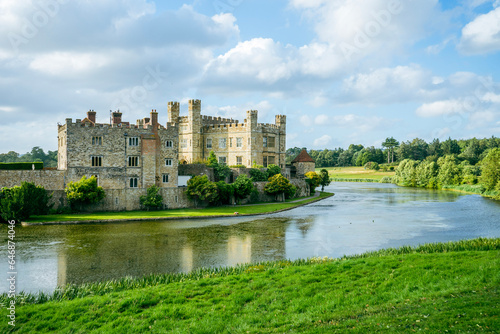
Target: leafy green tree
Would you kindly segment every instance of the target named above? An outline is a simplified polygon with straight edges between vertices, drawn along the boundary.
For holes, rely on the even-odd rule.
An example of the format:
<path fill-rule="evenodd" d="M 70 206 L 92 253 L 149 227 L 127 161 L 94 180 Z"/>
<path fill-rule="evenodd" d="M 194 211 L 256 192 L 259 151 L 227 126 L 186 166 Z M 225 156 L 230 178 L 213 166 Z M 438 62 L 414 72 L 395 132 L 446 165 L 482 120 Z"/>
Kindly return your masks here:
<path fill-rule="evenodd" d="M 458 185 L 462 183 L 462 173 L 461 166 L 459 166 L 458 161 L 456 155 L 447 155 L 438 159 L 439 171 L 438 176 L 438 180 L 441 186 L 444 185 Z"/>
<path fill-rule="evenodd" d="M 315 189 L 321 184 L 321 180 L 319 175 L 315 172 L 309 172 L 305 174 L 306 179 L 305 180 L 310 186 L 310 191 L 311 195 L 315 193 Z"/>
<path fill-rule="evenodd" d="M 215 203 L 218 198 L 218 192 L 216 184 L 213 182 L 209 181 L 207 175 L 201 176 L 195 176 L 188 180 L 187 185 L 186 194 L 191 201 L 192 199 L 195 203 L 195 206 L 198 206 L 200 202 Z"/>
<path fill-rule="evenodd" d="M 425 160 L 420 162 L 416 168 L 416 185 L 419 187 L 429 188 L 436 189 L 438 188 L 437 176 L 438 176 L 439 167 L 437 163 L 432 161 Z"/>
<path fill-rule="evenodd" d="M 232 204 L 231 200 L 234 194 L 234 188 L 232 184 L 229 184 L 223 181 L 218 181 L 216 183 L 218 194 L 217 204 L 222 205 Z"/>
<path fill-rule="evenodd" d="M 321 191 L 324 191 L 324 187 L 330 185 L 331 181 L 328 171 L 325 169 L 321 169 L 319 176 L 320 178 L 320 184 L 322 187 Z"/>
<path fill-rule="evenodd" d="M 404 186 L 417 187 L 417 176 L 416 169 L 419 163 L 417 161 L 409 159 L 405 159 L 400 162 L 396 170 L 394 177 L 395 183 Z"/>
<path fill-rule="evenodd" d="M 457 140 L 453 140 L 450 136 L 447 140 L 442 143 L 441 148 L 443 152 L 444 155 L 460 154 L 460 147 L 458 144 Z"/>
<path fill-rule="evenodd" d="M 207 159 L 207 166 L 212 167 L 214 167 L 219 164 L 218 163 L 217 158 L 214 152 L 215 151 L 210 151 L 209 156 Z"/>
<path fill-rule="evenodd" d="M 266 174 L 259 169 L 253 168 L 249 170 L 249 173 L 251 177 L 253 182 L 267 181 L 268 178 Z"/>
<path fill-rule="evenodd" d="M 487 190 L 491 190 L 495 189 L 500 190 L 500 148 L 494 148 L 488 151 L 486 156 L 481 162 L 482 171 L 481 175 L 480 180 Z"/>
<path fill-rule="evenodd" d="M 269 178 L 269 182 L 266 185 L 264 189 L 265 192 L 278 198 L 284 195 L 285 198 L 290 198 L 294 196 L 296 191 L 296 187 L 287 179 L 281 174 L 276 174 Z"/>
<path fill-rule="evenodd" d="M 66 194 L 68 201 L 72 207 L 83 205 L 96 203 L 104 199 L 105 195 L 103 188 L 97 185 L 97 179 L 93 176 L 89 178 L 83 176 L 80 181 L 76 182 L 70 182 L 65 189 Z"/>
<path fill-rule="evenodd" d="M 281 168 L 278 166 L 274 164 L 269 164 L 267 168 L 267 178 L 269 178 L 277 174 L 280 174 L 281 172 Z"/>
<path fill-rule="evenodd" d="M 144 195 L 140 196 L 140 204 L 148 210 L 161 208 L 163 203 L 163 199 L 159 192 L 160 189 L 156 186 L 155 185 L 151 185 L 151 186 L 147 188 L 147 195 Z"/>
<path fill-rule="evenodd" d="M 252 179 L 245 175 L 246 174 L 242 174 L 237 177 L 235 181 L 232 185 L 234 189 L 234 195 L 237 200 L 243 199 L 247 197 L 251 194 L 252 189 L 254 188 L 253 184 Z"/>
<path fill-rule="evenodd" d="M 0 193 L 0 214 L 2 219 L 6 221 L 11 220 L 21 221 L 26 219 L 33 215 L 43 215 L 48 213 L 52 205 L 48 204 L 50 197 L 42 186 L 37 186 L 33 183 L 26 182 L 22 182 L 21 186 L 18 186 L 10 188 L 3 188 Z"/>
<path fill-rule="evenodd" d="M 399 146 L 399 142 L 395 139 L 392 137 L 389 138 L 386 138 L 386 139 L 382 144 L 383 147 L 387 149 L 387 163 L 391 162 L 390 161 L 389 159 L 392 154 L 392 162 L 394 162 L 394 149 Z"/>

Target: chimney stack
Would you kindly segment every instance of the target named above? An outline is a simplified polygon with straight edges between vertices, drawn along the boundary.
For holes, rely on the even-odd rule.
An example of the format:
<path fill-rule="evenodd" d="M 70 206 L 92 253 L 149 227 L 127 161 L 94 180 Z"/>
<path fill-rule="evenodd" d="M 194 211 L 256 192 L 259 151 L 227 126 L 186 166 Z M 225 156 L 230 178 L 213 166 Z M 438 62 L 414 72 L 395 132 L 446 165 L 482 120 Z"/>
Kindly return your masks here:
<path fill-rule="evenodd" d="M 117 112 L 113 112 L 112 115 L 112 124 L 120 124 L 122 122 L 121 117 L 122 117 L 122 113 L 118 111 Z"/>
<path fill-rule="evenodd" d="M 96 112 L 92 110 L 89 110 L 87 113 L 87 117 L 91 122 L 95 124 L 96 122 Z"/>

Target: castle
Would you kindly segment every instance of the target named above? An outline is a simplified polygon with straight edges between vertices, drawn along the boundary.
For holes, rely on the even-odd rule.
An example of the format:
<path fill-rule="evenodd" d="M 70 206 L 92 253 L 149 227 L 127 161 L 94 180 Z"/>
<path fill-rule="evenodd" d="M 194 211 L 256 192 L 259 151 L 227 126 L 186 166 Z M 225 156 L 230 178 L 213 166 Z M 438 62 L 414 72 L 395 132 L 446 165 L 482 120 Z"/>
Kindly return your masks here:
<path fill-rule="evenodd" d="M 112 112 L 110 124 L 96 123 L 96 111 L 88 111 L 85 120 L 78 119 L 74 122 L 69 117 L 64 124 L 58 126 L 58 170 L 65 170 L 67 182 L 77 181 L 83 176 L 95 176 L 98 180 L 99 185 L 106 189 L 143 188 L 155 185 L 161 188 L 178 187 L 178 165 L 198 162 L 206 159 L 211 151 L 215 153 L 219 163 L 230 165 L 242 165 L 250 167 L 253 163 L 265 166 L 275 163 L 285 170 L 286 132 L 286 116 L 277 114 L 275 124 L 263 124 L 257 122 L 258 114 L 256 110 L 247 111 L 247 117 L 242 124 L 236 120 L 201 115 L 201 100 L 189 100 L 188 116 L 180 116 L 180 106 L 178 102 L 168 102 L 168 122 L 164 125 L 159 124 L 156 110 L 151 111 L 149 118 L 137 120 L 136 124 L 122 121 L 122 112 Z"/>
<path fill-rule="evenodd" d="M 286 137 L 286 115 L 275 115 L 275 124 L 258 123 L 258 112 L 254 110 L 247 111 L 246 119 L 241 123 L 237 120 L 201 115 L 201 100 L 189 100 L 188 116 L 180 116 L 180 103 L 168 102 L 168 120 L 165 125 L 159 124 L 157 110 L 152 110 L 149 117 L 137 120 L 135 124 L 123 121 L 120 111 L 112 112 L 109 123 L 96 123 L 96 111 L 90 110 L 84 119 L 67 118 L 64 124 L 58 124 L 58 169 L 46 168 L 42 170 L 0 170 L 0 188 L 18 186 L 24 181 L 32 182 L 43 187 L 51 193 L 55 208 L 67 206 L 65 189 L 69 182 L 79 181 L 83 176 L 97 178 L 98 184 L 105 190 L 106 196 L 103 201 L 88 207 L 88 211 L 117 211 L 141 209 L 139 199 L 141 195 L 145 195 L 148 187 L 154 185 L 158 186 L 163 200 L 163 207 L 172 209 L 192 207 L 193 203 L 186 196 L 184 186 L 192 175 L 213 175 L 213 171 L 201 163 L 213 151 L 221 164 L 251 167 L 255 164 L 265 166 L 275 164 L 281 167 L 283 173 L 297 188 L 296 196 L 308 196 L 309 187 L 302 177 L 309 171 L 314 171 L 315 163 L 305 150 L 292 162 L 292 166 L 285 166 Z M 260 191 L 259 200 L 265 201 L 273 200 L 262 191 L 266 182 L 254 183 Z M 240 174 L 249 174 L 249 168 L 232 168 L 233 179 Z"/>

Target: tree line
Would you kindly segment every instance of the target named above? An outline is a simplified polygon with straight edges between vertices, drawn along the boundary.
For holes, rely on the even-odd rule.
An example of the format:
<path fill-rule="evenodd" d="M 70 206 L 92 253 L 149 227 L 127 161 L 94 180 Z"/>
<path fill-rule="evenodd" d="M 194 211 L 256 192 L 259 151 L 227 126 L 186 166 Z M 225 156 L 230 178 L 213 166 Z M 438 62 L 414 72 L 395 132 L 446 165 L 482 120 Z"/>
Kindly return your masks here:
<path fill-rule="evenodd" d="M 10 151 L 7 153 L 0 153 L 0 162 L 3 163 L 30 162 L 43 162 L 44 167 L 57 167 L 57 151 L 50 151 L 50 150 L 45 153 L 43 149 L 37 146 L 32 148 L 32 150 L 22 155 L 14 151 Z"/>
<path fill-rule="evenodd" d="M 471 165 L 476 165 L 479 161 L 483 160 L 491 149 L 496 148 L 500 148 L 500 138 L 492 136 L 491 138 L 478 139 L 474 138 L 470 139 L 462 139 L 458 140 L 449 138 L 443 142 L 438 139 L 428 142 L 422 139 L 418 138 L 411 140 L 399 142 L 392 137 L 385 140 L 380 149 L 373 146 L 365 147 L 360 144 L 352 144 L 346 149 L 341 148 L 318 150 L 308 150 L 309 155 L 316 161 L 316 167 L 320 168 L 327 167 L 364 166 L 369 162 L 398 164 L 405 159 L 409 159 L 417 161 L 427 160 L 437 162 L 439 158 L 443 158 L 448 155 L 455 155 L 459 162 L 466 161 Z M 286 151 L 286 160 L 289 164 L 293 159 L 303 148 L 294 147 L 290 148 Z"/>

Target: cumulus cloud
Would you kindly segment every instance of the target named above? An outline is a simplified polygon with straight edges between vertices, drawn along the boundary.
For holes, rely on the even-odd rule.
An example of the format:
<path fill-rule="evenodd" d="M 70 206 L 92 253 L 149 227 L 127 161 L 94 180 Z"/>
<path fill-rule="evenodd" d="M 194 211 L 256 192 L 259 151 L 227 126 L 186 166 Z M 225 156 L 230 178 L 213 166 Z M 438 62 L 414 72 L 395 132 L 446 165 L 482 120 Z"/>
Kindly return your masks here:
<path fill-rule="evenodd" d="M 469 55 L 493 53 L 500 50 L 500 6 L 487 13 L 480 15 L 462 29 L 462 34 L 458 49 L 463 53 Z"/>
<path fill-rule="evenodd" d="M 313 143 L 314 147 L 323 147 L 321 148 L 327 147 L 330 143 L 332 139 L 331 136 L 327 135 L 324 135 L 320 137 L 315 139 Z"/>

